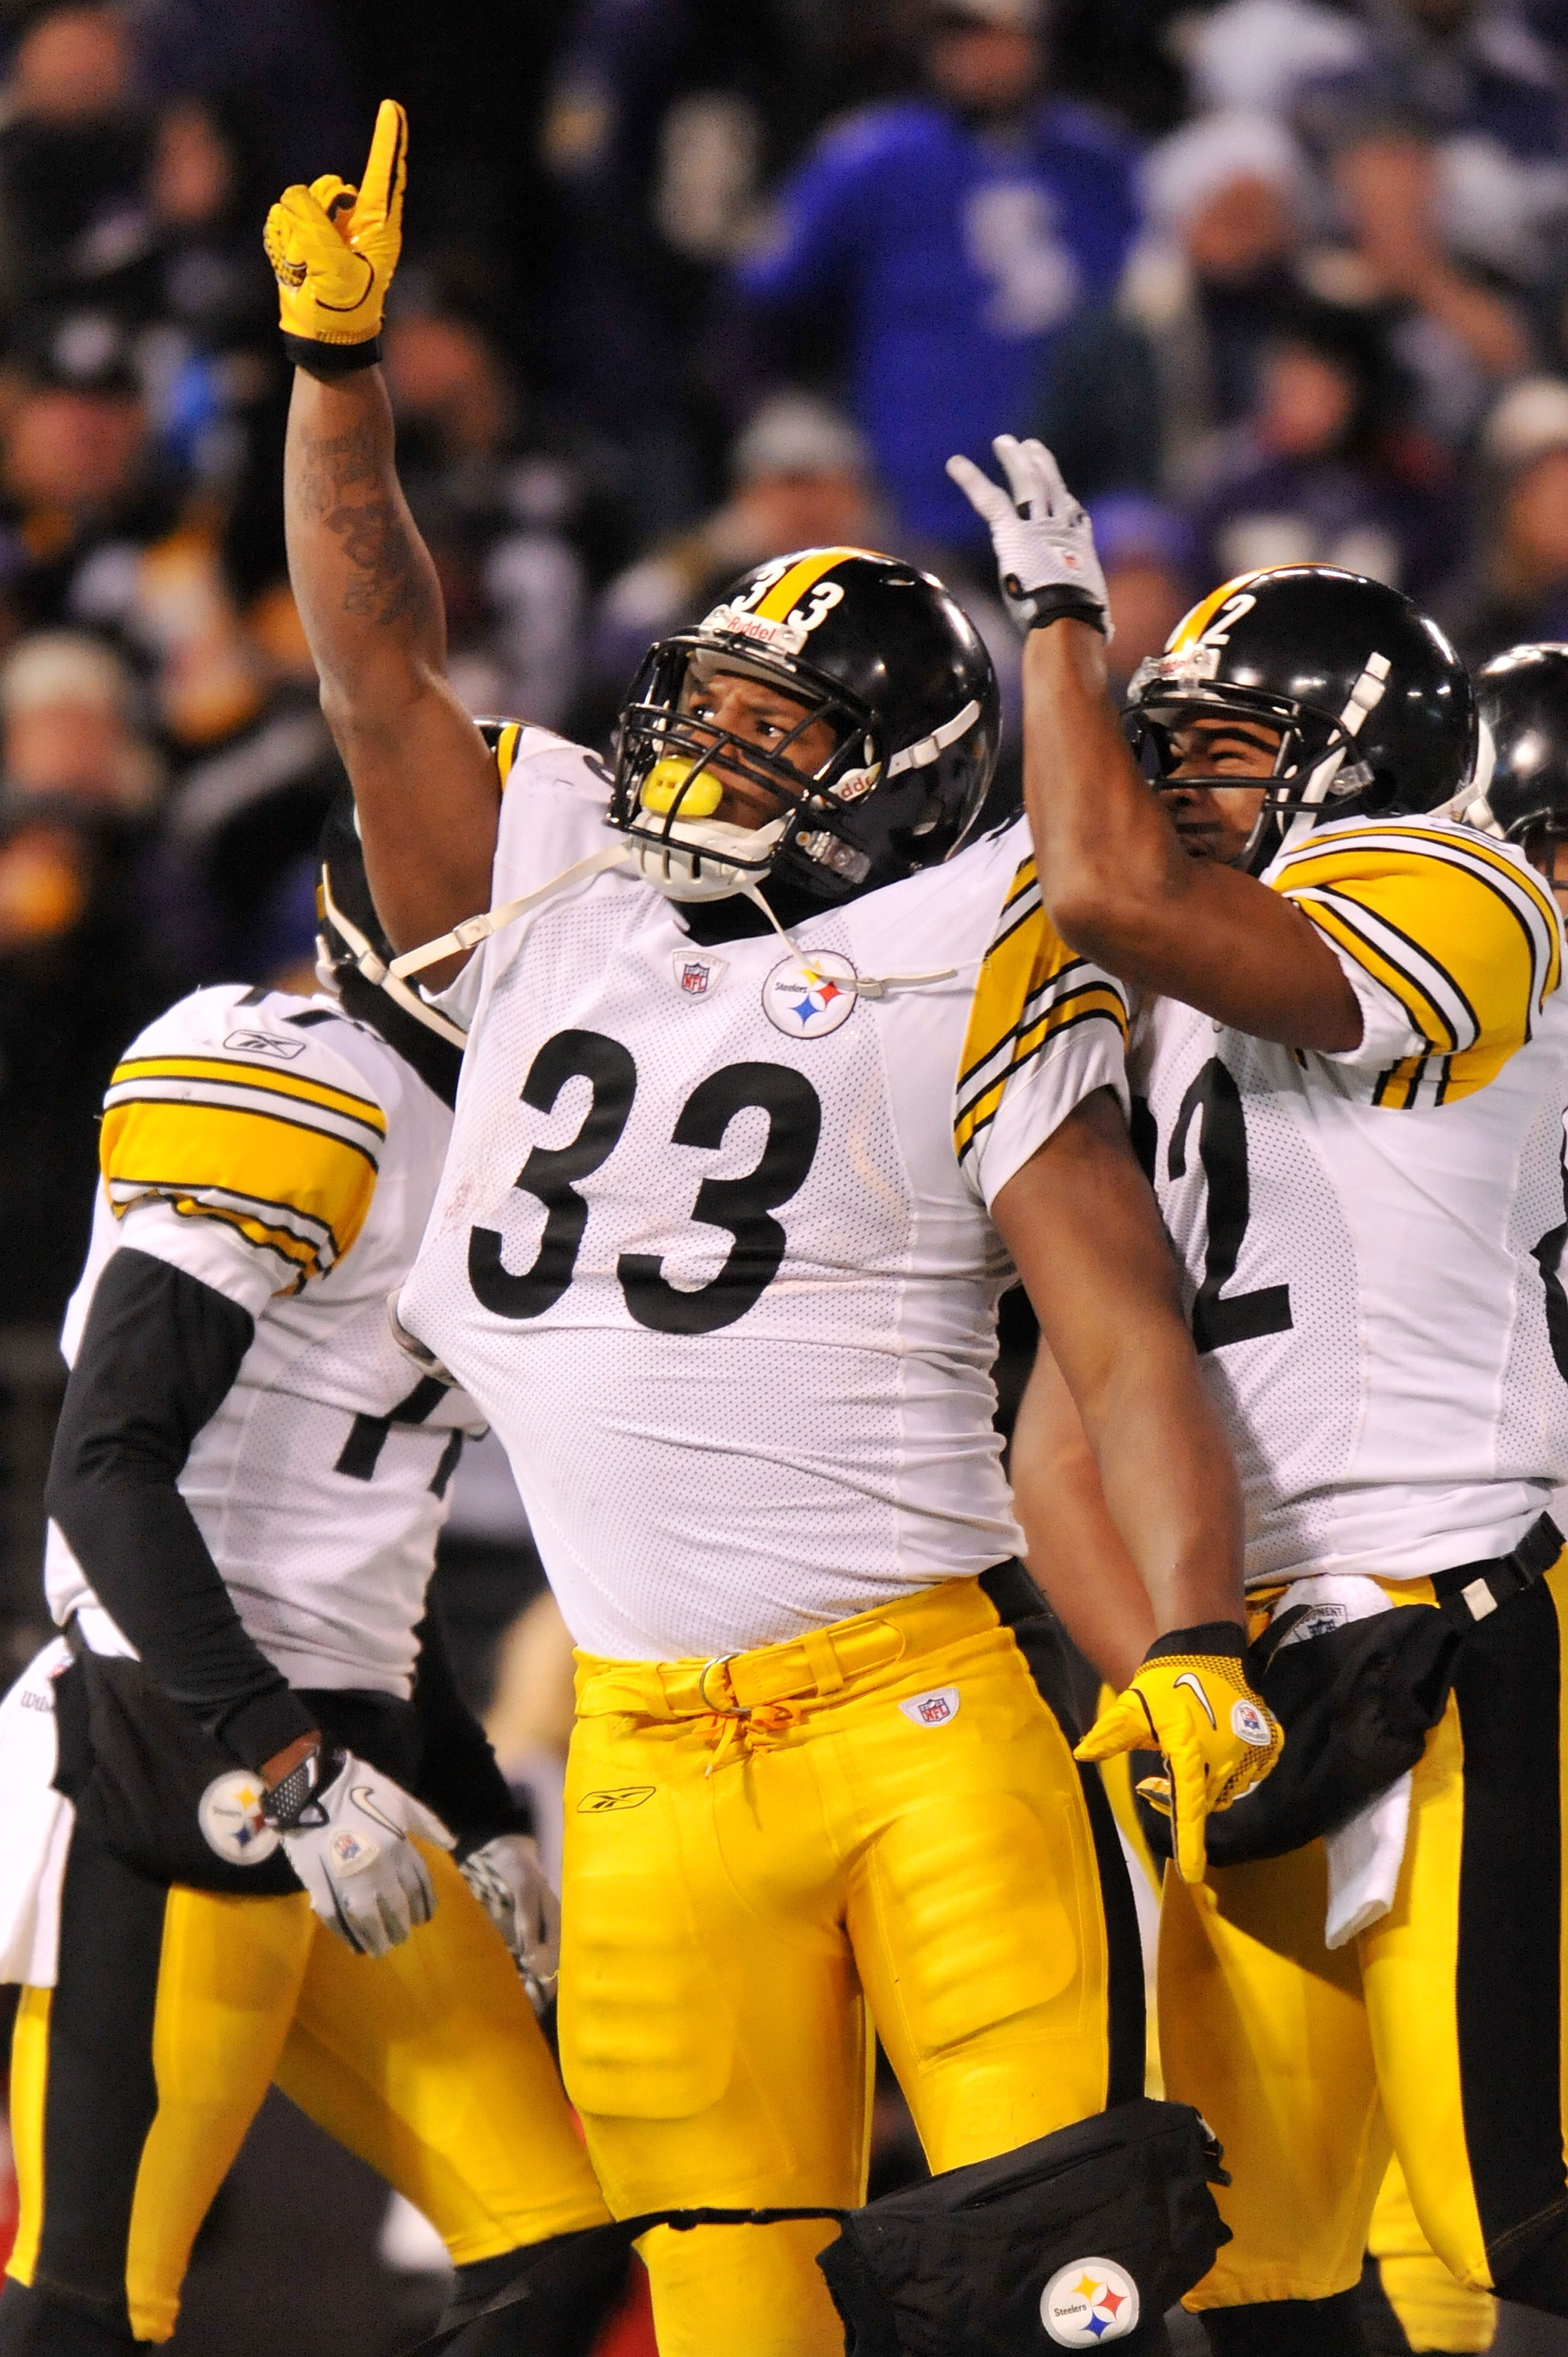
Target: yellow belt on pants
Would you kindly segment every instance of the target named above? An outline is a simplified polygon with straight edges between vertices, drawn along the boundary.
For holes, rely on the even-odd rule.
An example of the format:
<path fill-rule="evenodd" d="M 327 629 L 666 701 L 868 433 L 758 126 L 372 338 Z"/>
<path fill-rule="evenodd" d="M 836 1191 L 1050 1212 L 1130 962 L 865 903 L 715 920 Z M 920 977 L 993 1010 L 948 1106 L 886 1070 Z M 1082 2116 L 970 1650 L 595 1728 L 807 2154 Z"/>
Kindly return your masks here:
<path fill-rule="evenodd" d="M 799 1706 L 813 1699 L 838 1697 L 875 1673 L 998 1627 L 999 1615 L 974 1578 L 956 1578 L 785 1641 L 708 1659 L 643 1663 L 576 1653 L 576 1713 L 585 1717 L 618 1714 L 667 1721 L 703 1717 L 730 1723 L 747 1745 L 777 1735 L 799 1717 Z"/>

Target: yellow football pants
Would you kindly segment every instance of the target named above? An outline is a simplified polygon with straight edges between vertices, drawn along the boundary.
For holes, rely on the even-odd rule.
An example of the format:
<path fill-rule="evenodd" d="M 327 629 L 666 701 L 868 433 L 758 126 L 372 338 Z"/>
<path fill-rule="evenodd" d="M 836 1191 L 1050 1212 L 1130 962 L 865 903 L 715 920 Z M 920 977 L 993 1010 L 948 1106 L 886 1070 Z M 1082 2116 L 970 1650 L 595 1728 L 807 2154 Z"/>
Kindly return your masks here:
<path fill-rule="evenodd" d="M 1564 1929 L 1562 1894 L 1564 1827 L 1563 1629 L 1568 1620 L 1568 1566 L 1562 1560 L 1541 1582 L 1478 1624 L 1466 1641 L 1453 1695 L 1414 1770 L 1410 1828 L 1392 1910 L 1342 1950 L 1324 1946 L 1326 1867 L 1321 1843 L 1278 1859 L 1224 1868 L 1197 1888 L 1165 1878 L 1159 1967 L 1160 2042 L 1168 2093 L 1200 2108 L 1221 2139 L 1233 2183 L 1216 2197 L 1234 2237 L 1187 2304 L 1196 2308 L 1330 2297 L 1357 2281 L 1391 2147 L 1398 2155 L 1421 2233 L 1455 2276 L 1476 2290 L 1509 2289 L 1508 2273 L 1568 2233 L 1568 2171 L 1564 2160 Z M 1424 1583 L 1408 1583 L 1394 1600 L 1430 1598 Z"/>
<path fill-rule="evenodd" d="M 1378 2266 L 1382 2288 L 1413 2352 L 1481 2352 L 1490 2348 L 1497 2330 L 1497 2302 L 1491 2295 L 1460 2283 L 1431 2250 L 1415 2215 L 1398 2160 L 1391 2162 L 1377 2198 L 1369 2237 L 1369 2250 Z"/>
<path fill-rule="evenodd" d="M 12 2121 L 21 2201 L 9 2274 L 38 2287 L 156 2342 L 172 2335 L 193 2239 L 271 2082 L 433 2220 L 456 2265 L 486 2257 L 607 2217 L 547 2050 L 505 1945 L 446 1855 L 422 1845 L 438 1896 L 435 1916 L 386 1958 L 357 1956 L 315 1916 L 305 1895 L 249 1899 L 155 1885 L 79 1842 L 67 1867 L 58 1986 L 24 1991 L 13 2044 Z"/>
<path fill-rule="evenodd" d="M 1141 1986 L 1131 1896 L 1099 1780 L 1078 1768 L 1009 1623 L 1010 1596 L 989 1576 L 940 1587 L 725 1663 L 628 1663 L 578 1656 L 578 1713 L 567 1771 L 561 2014 L 562 2066 L 612 2212 L 624 2216 L 663 2205 L 856 2205 L 865 2196 L 872 2041 L 867 2008 L 900 2081 L 932 2168 L 940 2171 L 1005 2151 L 1142 2091 Z M 813 2257 L 835 2230 L 812 2222 L 653 2232 L 644 2238 L 661 2357 L 710 2357 L 721 2346 L 758 2357 L 826 2357 L 843 2339 Z"/>

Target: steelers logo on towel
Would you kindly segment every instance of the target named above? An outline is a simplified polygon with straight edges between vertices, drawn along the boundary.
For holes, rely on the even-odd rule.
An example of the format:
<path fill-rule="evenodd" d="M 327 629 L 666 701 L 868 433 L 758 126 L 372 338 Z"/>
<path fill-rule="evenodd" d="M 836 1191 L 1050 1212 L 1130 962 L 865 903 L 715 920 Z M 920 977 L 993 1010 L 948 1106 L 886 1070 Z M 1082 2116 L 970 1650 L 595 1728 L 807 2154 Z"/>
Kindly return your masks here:
<path fill-rule="evenodd" d="M 243 1770 L 222 1774 L 207 1786 L 198 1805 L 199 1826 L 208 1845 L 220 1858 L 231 1865 L 245 1867 L 261 1865 L 275 1852 L 282 1837 L 262 1814 L 263 1790 L 260 1779 Z"/>
<path fill-rule="evenodd" d="M 803 1039 L 823 1037 L 841 1028 L 853 1013 L 857 1001 L 858 980 L 851 960 L 836 952 L 820 952 L 782 961 L 770 971 L 762 988 L 763 1009 L 771 1024 L 786 1036 Z"/>
<path fill-rule="evenodd" d="M 1104 2258 L 1090 2257 L 1069 2263 L 1051 2276 L 1041 2298 L 1040 2317 L 1050 2338 L 1064 2348 L 1088 2348 L 1131 2334 L 1139 2320 L 1140 2304 L 1137 2285 L 1124 2269 Z"/>

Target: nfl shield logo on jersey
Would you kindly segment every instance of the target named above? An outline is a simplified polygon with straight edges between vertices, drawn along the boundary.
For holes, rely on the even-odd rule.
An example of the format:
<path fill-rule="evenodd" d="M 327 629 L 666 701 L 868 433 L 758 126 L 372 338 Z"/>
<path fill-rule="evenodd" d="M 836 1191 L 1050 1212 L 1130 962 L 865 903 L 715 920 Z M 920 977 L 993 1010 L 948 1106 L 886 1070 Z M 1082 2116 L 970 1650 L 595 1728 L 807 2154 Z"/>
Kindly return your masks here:
<path fill-rule="evenodd" d="M 682 996 L 691 998 L 702 998 L 713 994 L 726 968 L 726 961 L 710 956 L 693 956 L 681 952 L 671 952 L 671 969 L 676 985 Z"/>
<path fill-rule="evenodd" d="M 1131 2275 L 1114 2263 L 1096 2256 L 1069 2263 L 1051 2276 L 1041 2298 L 1040 2318 L 1052 2341 L 1067 2348 L 1088 2348 L 1131 2334 L 1138 2321 L 1140 2308 L 1138 2288 Z"/>
<path fill-rule="evenodd" d="M 830 1035 L 848 1020 L 857 1002 L 858 978 L 850 959 L 831 952 L 816 952 L 803 957 L 786 959 L 771 969 L 763 986 L 763 1008 L 771 1025 L 790 1038 L 811 1039 Z"/>

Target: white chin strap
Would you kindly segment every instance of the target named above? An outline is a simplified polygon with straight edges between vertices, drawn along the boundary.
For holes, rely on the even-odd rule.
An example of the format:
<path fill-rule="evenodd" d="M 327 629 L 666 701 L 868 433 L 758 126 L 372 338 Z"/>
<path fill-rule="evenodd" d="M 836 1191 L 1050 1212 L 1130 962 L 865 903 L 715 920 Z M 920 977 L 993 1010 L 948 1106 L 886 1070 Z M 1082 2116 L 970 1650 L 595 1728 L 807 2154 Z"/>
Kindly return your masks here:
<path fill-rule="evenodd" d="M 1478 727 L 1477 759 L 1473 776 L 1457 792 L 1443 814 L 1501 841 L 1508 840 L 1504 828 L 1496 821 L 1487 795 L 1496 765 L 1497 747 L 1487 722 L 1481 718 Z"/>
<path fill-rule="evenodd" d="M 1310 833 L 1348 755 L 1346 748 L 1333 751 L 1313 770 L 1281 845 L 1282 852 L 1293 849 Z M 1338 718 L 1341 726 L 1352 740 L 1358 736 L 1368 716 L 1382 700 L 1391 668 L 1391 661 L 1376 651 L 1369 656 L 1365 668 L 1352 688 Z"/>
<path fill-rule="evenodd" d="M 357 971 L 425 1028 L 462 1051 L 467 1047 L 467 1035 L 410 989 L 398 974 L 398 961 L 389 969 L 362 931 L 338 908 L 332 898 L 328 873 L 324 865 L 320 877 L 324 910 L 331 925 L 352 952 Z"/>
<path fill-rule="evenodd" d="M 720 820 L 674 820 L 654 838 L 634 831 L 628 836 L 628 856 L 646 881 L 671 899 L 685 902 L 707 901 L 757 891 L 757 870 L 766 871 L 768 860 L 784 833 L 787 821 L 780 817 L 754 831 Z"/>

